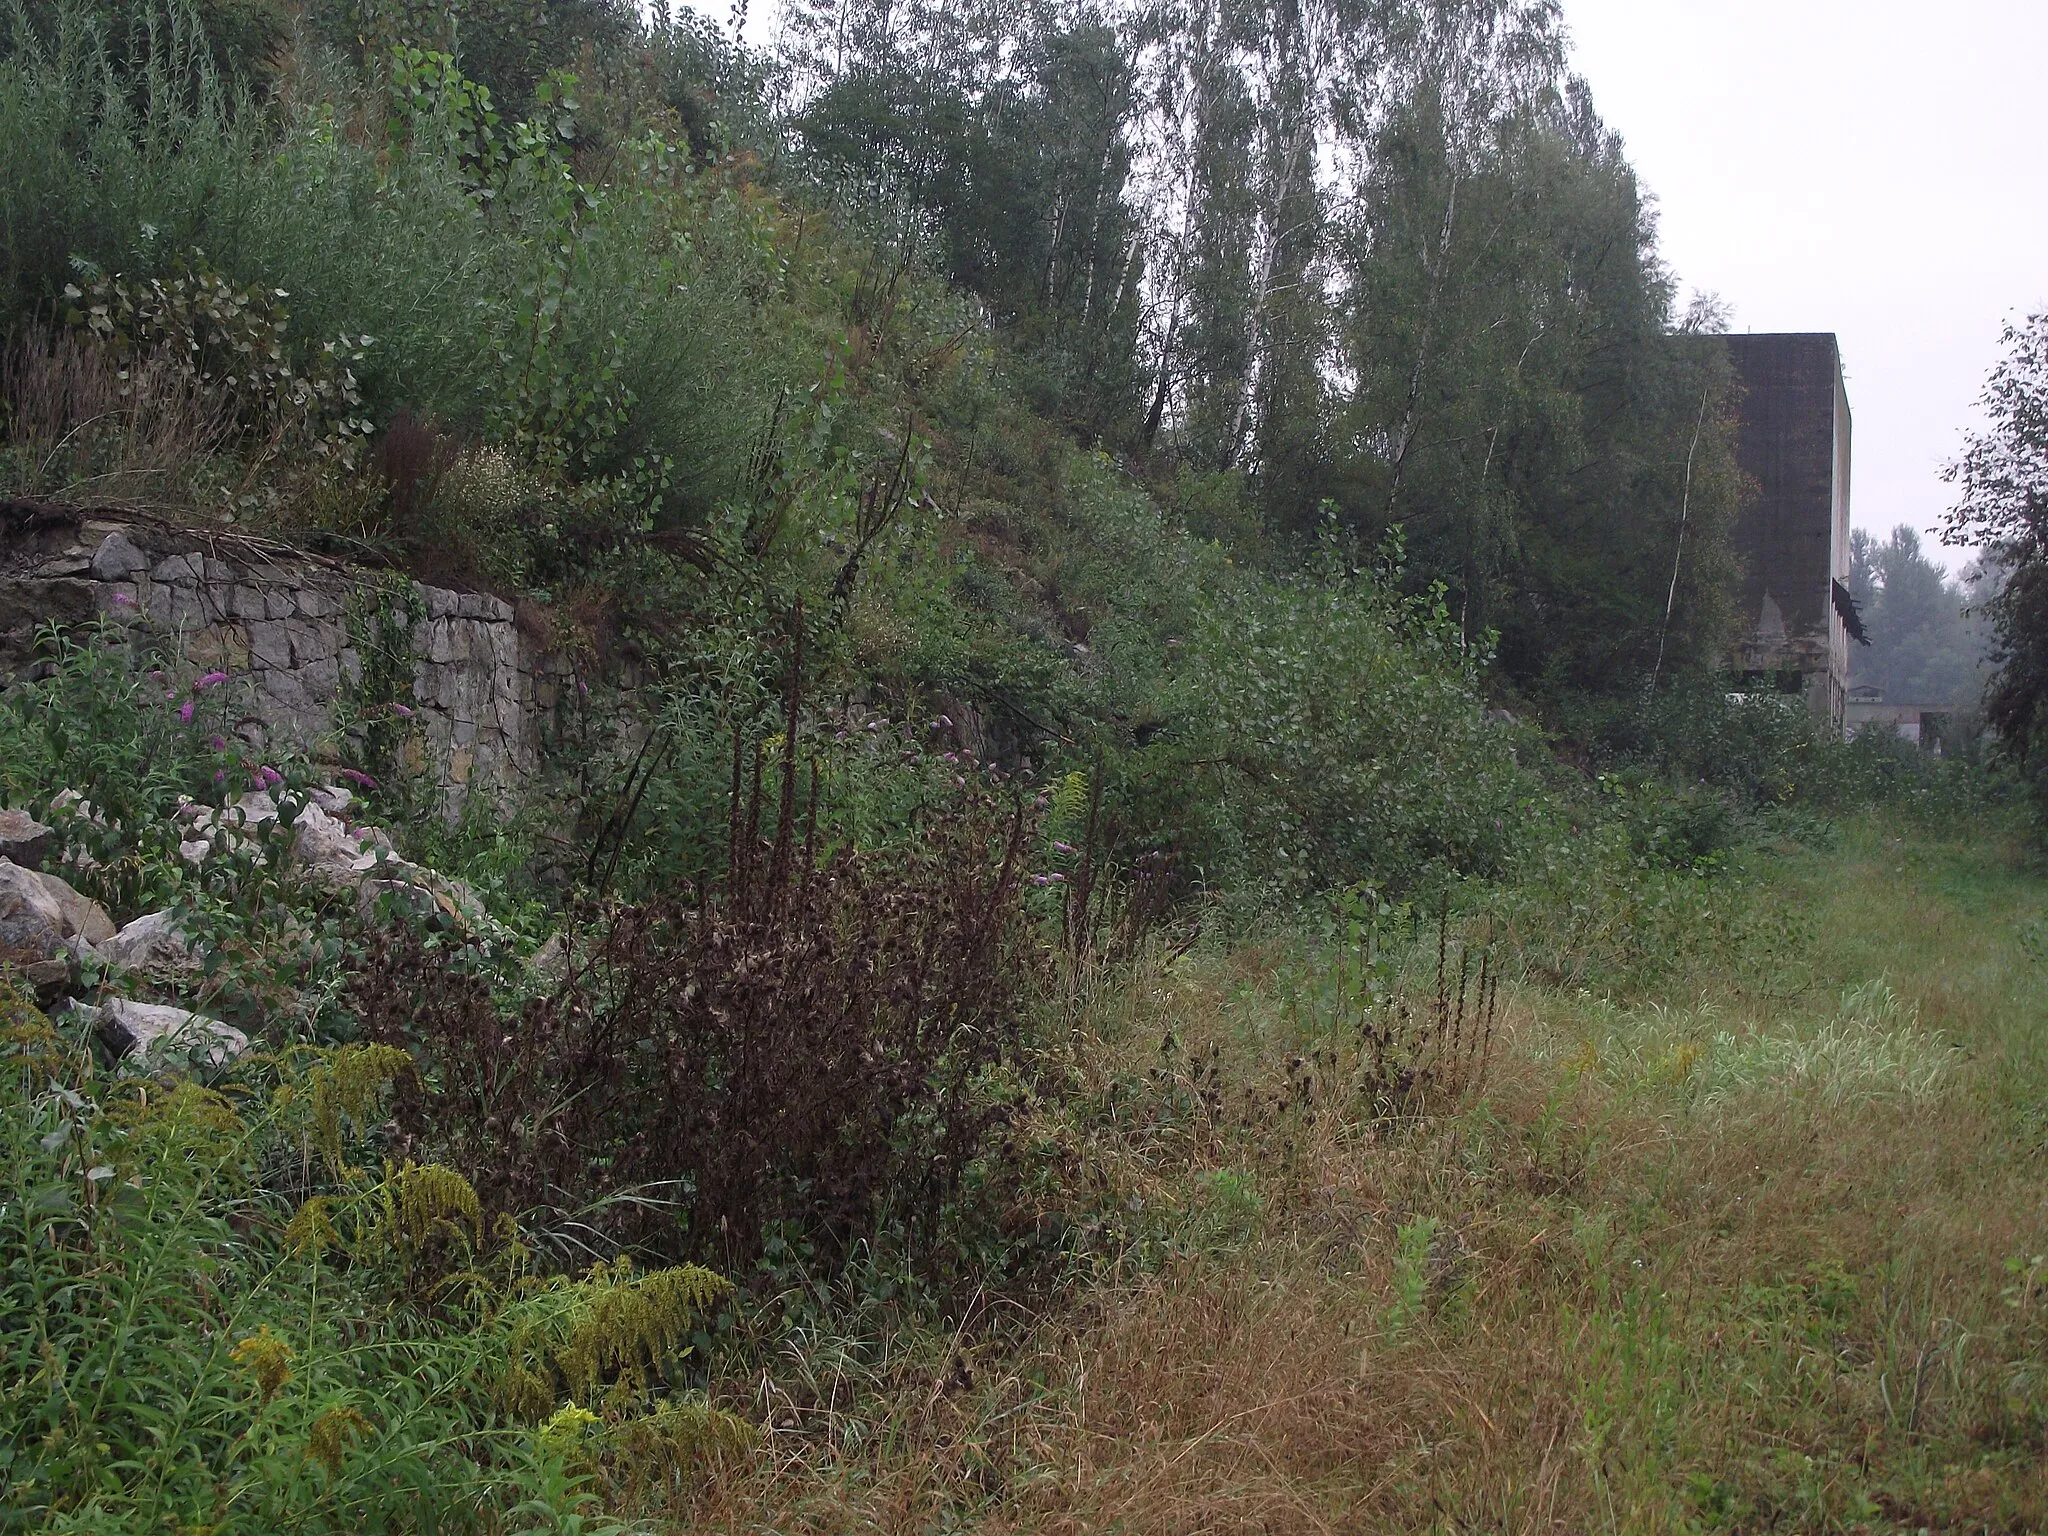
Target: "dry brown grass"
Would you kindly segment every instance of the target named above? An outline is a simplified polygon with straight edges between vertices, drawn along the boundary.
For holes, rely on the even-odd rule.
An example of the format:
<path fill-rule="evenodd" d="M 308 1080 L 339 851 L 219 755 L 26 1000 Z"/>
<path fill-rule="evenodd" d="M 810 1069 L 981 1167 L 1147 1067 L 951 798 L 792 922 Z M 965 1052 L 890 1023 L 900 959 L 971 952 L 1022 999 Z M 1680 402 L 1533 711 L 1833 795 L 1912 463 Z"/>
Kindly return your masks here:
<path fill-rule="evenodd" d="M 688 1514 L 703 1529 L 797 1531 L 1263 1532 L 1404 1531 L 2028 1531 L 2048 1528 L 2048 1270 L 2040 1159 L 2015 1082 L 2037 1054 L 2042 989 L 2014 941 L 2014 922 L 2041 910 L 2041 884 L 1995 850 L 1921 844 L 1910 897 L 1897 888 L 1899 846 L 1863 830 L 1833 855 L 1790 859 L 1768 875 L 1759 899 L 1806 904 L 1818 928 L 1810 984 L 1793 996 L 1747 995 L 1699 975 L 1672 978 L 1678 1011 L 1610 1009 L 1583 999 L 1524 993 L 1512 1003 L 1513 1048 L 1478 1102 L 1410 1125 L 1366 1125 L 1331 1099 L 1246 1118 L 1230 1106 L 1268 1103 L 1300 1048 L 1271 1009 L 1272 954 L 1184 965 L 1126 991 L 1112 1029 L 1078 1053 L 1084 1103 L 1116 1106 L 1059 1127 L 1096 1205 L 1126 1213 L 1125 1240 L 1059 1310 L 924 1337 L 870 1372 L 830 1410 L 786 1413 L 760 1462 L 722 1474 Z M 1855 1076 L 1858 1054 L 1944 1032 L 1925 1092 Z M 1397 1329 L 1401 1229 L 1421 1217 L 1437 1223 L 1421 1272 L 1425 1315 Z M 1219 1175 L 1257 1192 L 1232 1220 L 1212 1220 Z M 1842 992 L 1881 976 L 1892 984 L 1874 1013 Z M 1809 1059 L 1772 1043 L 1832 1038 L 1847 1044 Z M 1104 1098 L 1114 1079 L 1144 1089 Z"/>
<path fill-rule="evenodd" d="M 167 352 L 122 361 L 96 336 L 77 330 L 51 331 L 33 326 L 0 340 L 0 402 L 4 402 L 4 469 L 10 492 L 108 505 L 144 505 L 187 498 L 194 480 L 214 464 L 234 425 L 226 398 L 209 391 Z"/>

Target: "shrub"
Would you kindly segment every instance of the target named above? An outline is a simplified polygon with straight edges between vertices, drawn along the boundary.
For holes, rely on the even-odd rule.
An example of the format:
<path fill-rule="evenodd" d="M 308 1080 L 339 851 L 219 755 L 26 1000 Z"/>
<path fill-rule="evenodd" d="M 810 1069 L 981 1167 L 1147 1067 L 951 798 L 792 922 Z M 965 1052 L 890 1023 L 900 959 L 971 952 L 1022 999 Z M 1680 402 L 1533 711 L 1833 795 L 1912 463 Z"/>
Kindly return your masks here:
<path fill-rule="evenodd" d="M 1606 701 L 1583 699 L 1559 710 L 1566 735 L 1584 743 L 1595 765 L 1658 775 L 1677 781 L 1682 801 L 1690 803 L 1695 832 L 1712 830 L 1697 817 L 1714 817 L 1708 797 L 1725 794 L 1740 809 L 1796 805 L 1827 813 L 1886 803 L 1939 815 L 1996 796 L 1996 784 L 1972 763 L 1942 759 L 1889 733 L 1867 730 L 1846 741 L 1816 720 L 1803 700 L 1794 696 L 1733 694 L 1713 676 L 1698 676 L 1646 699 Z"/>
<path fill-rule="evenodd" d="M 1163 686 L 1165 722 L 1155 744 L 1136 754 L 1129 771 L 1157 823 L 1189 828 L 1189 858 L 1205 866 L 1212 880 L 1252 879 L 1306 892 L 1369 879 L 1393 889 L 1414 888 L 1435 870 L 1490 874 L 1502 869 L 1519 838 L 1518 807 L 1537 787 L 1515 760 L 1515 732 L 1488 716 L 1478 685 L 1484 654 L 1467 646 L 1437 597 L 1403 599 L 1383 577 L 1330 546 L 1293 577 L 1220 574 L 1187 604 L 1186 643 Z"/>
<path fill-rule="evenodd" d="M 47 626 L 39 634 L 39 675 L 0 690 L 0 804 L 44 806 L 59 790 L 69 790 L 89 803 L 91 820 L 133 838 L 149 822 L 169 820 L 183 794 L 217 804 L 249 788 L 251 761 L 246 745 L 229 729 L 234 693 L 224 673 L 192 678 L 190 670 L 154 652 L 140 634 L 105 620 L 74 633 Z"/>
<path fill-rule="evenodd" d="M 283 290 L 261 292 L 234 285 L 196 253 L 165 277 L 91 276 L 83 288 L 71 283 L 65 289 L 66 319 L 103 340 L 118 359 L 154 358 L 197 385 L 201 396 L 225 398 L 244 433 L 275 449 L 303 444 L 351 463 L 370 424 L 356 414 L 362 403 L 352 366 L 361 361 L 370 338 L 345 336 L 302 352 L 290 335 Z"/>
<path fill-rule="evenodd" d="M 1017 891 L 1030 814 L 983 787 L 964 788 L 888 851 L 821 850 L 813 772 L 809 815 L 798 814 L 798 776 L 780 744 L 780 794 L 764 827 L 762 747 L 747 789 L 734 748 L 726 871 L 716 885 L 611 909 L 585 907 L 569 931 L 567 975 L 507 1017 L 482 973 L 410 936 L 390 936 L 361 976 L 354 994 L 370 1037 L 418 1050 L 423 1070 L 397 1097 L 400 1149 L 474 1170 L 485 1202 L 542 1228 L 590 1230 L 661 1256 L 714 1255 L 733 1263 L 757 1257 L 769 1229 L 793 1226 L 833 1248 L 890 1226 L 928 1250 L 948 1200 L 997 1115 L 982 1079 L 1017 1052 L 1031 949 Z"/>

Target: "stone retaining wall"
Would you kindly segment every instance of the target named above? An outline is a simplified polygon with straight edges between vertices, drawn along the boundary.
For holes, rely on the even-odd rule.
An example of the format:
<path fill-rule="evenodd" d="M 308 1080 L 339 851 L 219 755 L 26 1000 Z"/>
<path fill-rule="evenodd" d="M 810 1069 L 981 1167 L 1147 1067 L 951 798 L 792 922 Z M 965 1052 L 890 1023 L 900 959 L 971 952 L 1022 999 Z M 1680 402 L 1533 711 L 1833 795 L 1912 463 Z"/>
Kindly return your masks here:
<path fill-rule="evenodd" d="M 510 604 L 491 595 L 435 588 L 247 538 L 53 506 L 0 503 L 0 677 L 32 663 L 36 628 L 44 623 L 77 624 L 100 614 L 156 631 L 195 669 L 226 671 L 248 700 L 243 729 L 255 740 L 300 748 L 334 761 L 350 757 L 352 724 L 379 710 L 414 721 L 417 747 L 447 787 L 449 811 L 458 811 L 473 784 L 503 794 L 538 769 L 542 744 L 576 680 L 572 667 L 522 634 Z"/>

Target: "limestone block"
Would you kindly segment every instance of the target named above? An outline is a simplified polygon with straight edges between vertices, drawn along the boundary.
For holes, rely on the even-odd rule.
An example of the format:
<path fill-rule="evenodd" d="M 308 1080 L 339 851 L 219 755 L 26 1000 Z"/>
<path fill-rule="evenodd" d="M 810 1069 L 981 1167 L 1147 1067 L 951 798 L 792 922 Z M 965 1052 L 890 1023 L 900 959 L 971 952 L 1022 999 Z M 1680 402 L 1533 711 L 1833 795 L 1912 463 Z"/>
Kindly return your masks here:
<path fill-rule="evenodd" d="M 267 669 L 258 673 L 258 688 L 267 702 L 296 715 L 302 715 L 312 707 L 313 701 L 302 674 L 289 669 Z"/>
<path fill-rule="evenodd" d="M 270 739 L 279 743 L 288 742 L 302 749 L 309 749 L 331 730 L 332 720 L 328 709 L 317 703 L 310 703 L 302 708 L 289 708 L 279 705 L 275 712 Z"/>
<path fill-rule="evenodd" d="M 462 696 L 463 680 L 461 672 L 455 666 L 442 665 L 429 668 L 424 676 L 428 684 L 426 698 L 430 706 L 436 710 L 445 713 L 454 709 Z"/>
<path fill-rule="evenodd" d="M 95 945 L 114 936 L 116 929 L 106 910 L 98 903 L 85 896 L 57 875 L 47 872 L 36 872 L 35 876 L 58 905 L 67 928 L 67 937 L 77 937 Z"/>
<path fill-rule="evenodd" d="M 251 1048 L 246 1035 L 220 1021 L 174 1007 L 114 999 L 95 1009 L 95 1025 L 102 1039 L 114 1053 L 156 1073 L 187 1064 L 216 1069 L 232 1064 Z"/>
<path fill-rule="evenodd" d="M 138 573 L 146 573 L 149 568 L 148 556 L 119 530 L 104 535 L 92 557 L 90 571 L 95 580 L 111 582 L 132 580 Z"/>
<path fill-rule="evenodd" d="M 223 670 L 231 673 L 247 670 L 250 664 L 251 650 L 248 634 L 240 625 L 233 623 L 209 624 L 191 633 L 184 646 L 186 658 L 191 664 L 211 670 Z"/>
<path fill-rule="evenodd" d="M 421 587 L 416 589 L 423 600 L 426 616 L 430 622 L 456 618 L 460 612 L 462 595 L 448 590 L 431 587 Z"/>
<path fill-rule="evenodd" d="M 206 627 L 214 622 L 202 605 L 198 589 L 190 584 L 159 584 L 153 584 L 149 598 L 149 616 L 155 622 L 174 632 L 186 634 Z"/>
<path fill-rule="evenodd" d="M 340 665 L 337 657 L 327 656 L 306 661 L 297 668 L 297 677 L 307 699 L 324 703 L 337 699 L 340 691 Z"/>
<path fill-rule="evenodd" d="M 151 580 L 178 586 L 195 586 L 199 579 L 199 570 L 193 563 L 197 557 L 183 554 L 177 554 L 168 557 L 151 570 Z"/>
<path fill-rule="evenodd" d="M 257 619 L 248 622 L 245 627 L 248 651 L 255 664 L 272 670 L 289 670 L 293 663 L 293 651 L 284 622 Z"/>
<path fill-rule="evenodd" d="M 292 663 L 295 667 L 304 667 L 316 662 L 332 660 L 341 650 L 345 637 L 340 626 L 296 617 L 288 617 L 282 621 L 289 644 Z"/>
<path fill-rule="evenodd" d="M 520 666 L 520 647 L 517 632 L 510 625 L 493 625 L 489 632 L 490 654 L 495 668 L 501 672 L 512 673 L 518 671 Z"/>
<path fill-rule="evenodd" d="M 320 619 L 338 617 L 343 611 L 342 601 L 334 594 L 318 586 L 310 584 L 295 594 L 294 606 L 298 615 L 306 619 Z"/>
<path fill-rule="evenodd" d="M 470 636 L 466 626 L 451 618 L 435 618 L 428 624 L 423 651 L 426 661 L 436 664 L 448 664 L 469 659 L 469 646 Z"/>
<path fill-rule="evenodd" d="M 176 924 L 170 911 L 163 910 L 135 919 L 97 947 L 99 955 L 112 965 L 125 969 L 171 972 L 193 969 L 199 962 L 190 939 Z"/>
<path fill-rule="evenodd" d="M 70 935 L 60 905 L 35 872 L 21 868 L 9 861 L 0 860 L 0 959 L 23 965 L 57 955 Z"/>
<path fill-rule="evenodd" d="M 143 600 L 133 583 L 117 583 L 95 584 L 93 590 L 100 612 L 116 623 L 131 622 L 144 616 Z"/>
<path fill-rule="evenodd" d="M 266 606 L 264 617 L 274 620 L 294 619 L 299 612 L 297 591 L 291 587 L 278 582 L 264 587 L 264 598 Z"/>
<path fill-rule="evenodd" d="M 266 595 L 260 587 L 250 583 L 238 583 L 221 594 L 221 601 L 225 612 L 230 616 L 245 620 L 263 620 L 268 617 Z"/>
<path fill-rule="evenodd" d="M 197 567 L 204 582 L 212 587 L 224 587 L 235 582 L 235 573 L 232 567 L 215 557 L 194 555 L 188 558 L 198 563 Z"/>
<path fill-rule="evenodd" d="M 91 945 L 113 936 L 116 929 L 104 909 L 55 875 L 23 868 L 0 858 L 0 957 L 23 964 L 53 956 L 72 938 L 81 938 Z"/>

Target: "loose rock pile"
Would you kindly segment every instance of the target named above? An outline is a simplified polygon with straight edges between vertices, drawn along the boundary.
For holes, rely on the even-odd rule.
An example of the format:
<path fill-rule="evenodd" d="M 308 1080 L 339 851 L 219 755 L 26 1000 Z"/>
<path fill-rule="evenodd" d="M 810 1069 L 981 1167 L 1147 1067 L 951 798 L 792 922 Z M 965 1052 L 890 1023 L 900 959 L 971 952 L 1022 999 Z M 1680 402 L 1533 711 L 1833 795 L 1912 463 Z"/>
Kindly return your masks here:
<path fill-rule="evenodd" d="M 145 913 L 120 926 L 104 908 L 44 866 L 62 843 L 56 831 L 19 810 L 0 811 L 0 962 L 16 968 L 46 1007 L 66 1003 L 130 1069 L 155 1074 L 227 1066 L 248 1052 L 251 1042 L 242 1031 L 193 1011 L 123 995 L 141 983 L 175 988 L 199 969 L 205 955 L 168 909 Z M 221 809 L 188 802 L 178 811 L 179 855 L 194 865 L 230 855 L 282 827 L 291 830 L 289 861 L 294 877 L 327 895 L 352 896 L 359 915 L 371 919 L 382 902 L 413 916 L 439 915 L 467 930 L 494 927 L 477 898 L 463 884 L 398 856 L 388 835 L 378 827 L 347 822 L 353 799 L 347 788 L 323 785 L 302 802 L 254 791 Z M 56 809 L 91 820 L 91 807 L 69 791 L 52 802 Z"/>

